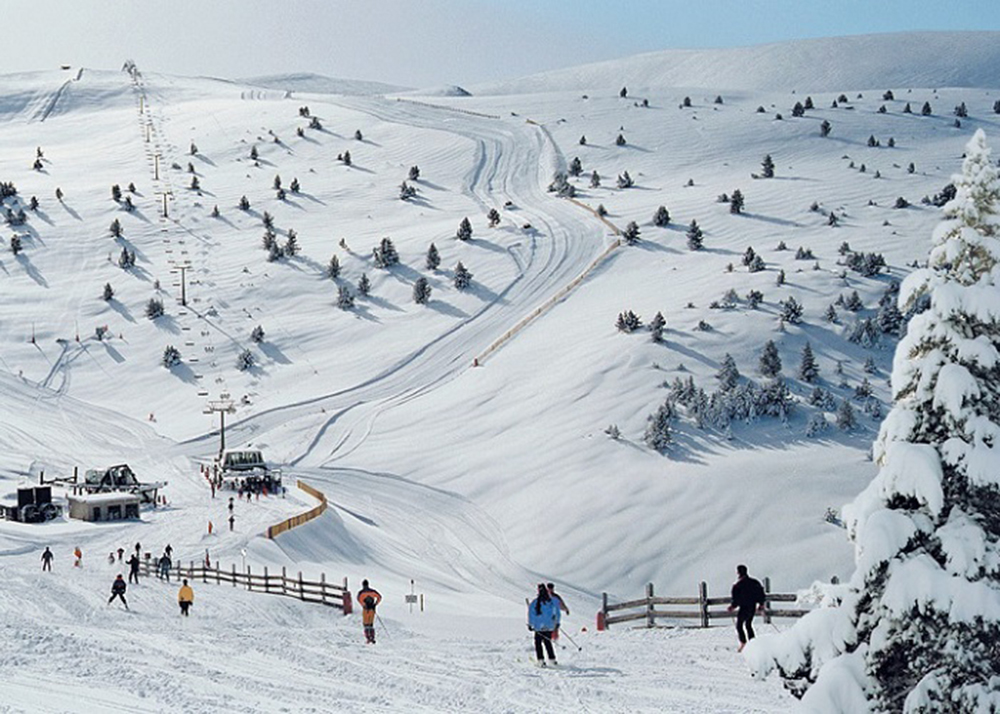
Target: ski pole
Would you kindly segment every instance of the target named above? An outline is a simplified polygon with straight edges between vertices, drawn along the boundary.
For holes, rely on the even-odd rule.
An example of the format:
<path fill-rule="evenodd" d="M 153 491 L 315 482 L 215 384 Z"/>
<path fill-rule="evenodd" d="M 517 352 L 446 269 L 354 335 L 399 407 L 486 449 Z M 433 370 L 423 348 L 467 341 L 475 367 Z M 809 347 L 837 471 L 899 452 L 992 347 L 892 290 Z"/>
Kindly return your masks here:
<path fill-rule="evenodd" d="M 382 627 L 387 637 L 389 634 L 387 629 L 380 617 L 376 614 L 375 616 L 379 623 Z"/>
<path fill-rule="evenodd" d="M 568 633 L 560 629 L 560 635 L 565 637 L 576 647 L 578 651 L 582 651 L 582 647 L 577 644 Z"/>

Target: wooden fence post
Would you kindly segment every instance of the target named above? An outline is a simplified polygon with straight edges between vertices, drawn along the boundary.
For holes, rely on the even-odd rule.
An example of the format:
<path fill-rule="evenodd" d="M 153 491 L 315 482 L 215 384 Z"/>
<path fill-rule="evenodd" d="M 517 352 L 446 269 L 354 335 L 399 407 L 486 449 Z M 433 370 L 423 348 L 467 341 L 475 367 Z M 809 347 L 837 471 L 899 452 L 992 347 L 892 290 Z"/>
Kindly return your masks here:
<path fill-rule="evenodd" d="M 654 596 L 654 587 L 652 583 L 647 583 L 647 596 L 646 613 L 647 627 L 651 628 L 655 626 L 654 606 L 652 600 Z"/>
<path fill-rule="evenodd" d="M 216 573 L 216 583 L 218 586 L 221 582 L 220 571 L 220 565 L 218 561 L 217 560 L 215 569 Z"/>
<path fill-rule="evenodd" d="M 232 564 L 232 583 L 234 588 L 236 587 L 237 583 L 237 577 L 235 564 Z"/>
<path fill-rule="evenodd" d="M 269 593 L 270 586 L 268 569 L 266 565 L 264 568 L 264 585 L 265 593 Z"/>
<path fill-rule="evenodd" d="M 765 577 L 764 580 L 765 601 L 764 606 L 764 620 L 765 624 L 771 624 L 771 615 L 770 604 L 767 597 L 771 591 L 771 585 L 769 577 Z"/>
<path fill-rule="evenodd" d="M 252 583 L 251 566 L 247 565 L 247 587 L 248 591 L 252 591 Z"/>
<path fill-rule="evenodd" d="M 305 600 L 304 586 L 302 573 L 300 570 L 298 574 L 299 586 L 299 599 L 303 601 Z"/>
<path fill-rule="evenodd" d="M 602 602 L 601 617 L 599 618 L 598 627 L 599 630 L 606 630 L 608 626 L 607 624 L 608 604 L 608 594 L 604 591 L 602 594 Z"/>
<path fill-rule="evenodd" d="M 707 584 L 704 580 L 699 583 L 699 593 L 698 597 L 699 601 L 699 608 L 701 627 L 705 628 L 709 627 L 710 621 L 708 607 L 708 593 Z"/>
<path fill-rule="evenodd" d="M 287 582 L 286 567 L 282 565 L 282 593 L 283 595 L 287 594 Z"/>
<path fill-rule="evenodd" d="M 325 572 L 321 574 L 321 600 L 323 605 L 327 605 L 327 598 L 326 583 Z"/>

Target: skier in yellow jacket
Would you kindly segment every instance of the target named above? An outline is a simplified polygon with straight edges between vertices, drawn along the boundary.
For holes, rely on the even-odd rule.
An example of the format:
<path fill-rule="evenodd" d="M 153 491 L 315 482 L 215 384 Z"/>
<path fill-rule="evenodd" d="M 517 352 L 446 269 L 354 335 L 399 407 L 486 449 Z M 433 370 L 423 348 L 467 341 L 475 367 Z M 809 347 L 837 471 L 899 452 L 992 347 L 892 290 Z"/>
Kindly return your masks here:
<path fill-rule="evenodd" d="M 189 615 L 189 609 L 193 602 L 194 598 L 193 590 L 188 584 L 187 579 L 184 579 L 181 587 L 178 593 L 178 600 L 182 615 L 187 616 Z"/>
<path fill-rule="evenodd" d="M 381 594 L 375 589 L 370 587 L 367 579 L 362 581 L 362 588 L 357 594 L 357 601 L 363 606 L 363 626 L 367 644 L 375 644 L 375 628 L 376 608 L 382 598 Z"/>

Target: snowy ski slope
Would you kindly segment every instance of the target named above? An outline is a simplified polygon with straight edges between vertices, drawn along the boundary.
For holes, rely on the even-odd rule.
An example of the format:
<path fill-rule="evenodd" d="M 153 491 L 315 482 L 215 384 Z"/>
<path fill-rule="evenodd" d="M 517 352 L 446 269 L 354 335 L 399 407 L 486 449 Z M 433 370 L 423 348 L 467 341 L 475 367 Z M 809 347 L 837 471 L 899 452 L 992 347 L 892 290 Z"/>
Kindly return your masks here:
<path fill-rule="evenodd" d="M 693 594 L 699 580 L 724 593 L 738 561 L 786 592 L 852 569 L 851 544 L 822 515 L 853 497 L 874 473 L 865 453 L 879 421 L 858 411 L 860 428 L 844 434 L 833 425 L 818 438 L 805 437 L 810 387 L 796 378 L 800 350 L 809 341 L 819 360 L 822 384 L 840 400 L 867 376 L 884 406 L 893 343 L 869 350 L 845 339 L 854 319 L 871 315 L 887 284 L 924 257 L 939 211 L 919 202 L 946 185 L 971 131 L 997 132 L 994 34 L 917 35 L 777 45 L 743 51 L 757 75 L 722 80 L 730 51 L 700 51 L 690 64 L 652 55 L 479 88 L 470 97 L 329 93 L 330 85 L 311 77 L 253 83 L 81 69 L 0 76 L 0 178 L 41 202 L 20 232 L 23 252 L 0 251 L 0 498 L 38 477 L 127 461 L 143 479 L 168 481 L 168 507 L 144 513 L 142 523 L 93 525 L 65 520 L 36 527 L 0 522 L 0 620 L 8 634 L 0 651 L 1 710 L 524 711 L 786 711 L 791 704 L 775 682 L 749 683 L 725 630 L 589 633 L 601 591 L 634 599 L 651 580 L 663 594 Z M 116 568 L 105 564 L 106 552 L 140 541 L 155 552 L 169 542 L 181 558 L 251 564 L 371 582 L 384 593 L 387 633 L 374 651 L 362 648 L 358 620 L 282 599 L 200 584 L 192 620 L 176 620 L 174 588 L 146 582 L 130 592 L 134 613 L 104 606 Z M 642 443 L 647 418 L 667 396 L 662 384 L 690 376 L 710 392 L 725 352 L 754 380 L 759 350 L 768 338 L 777 343 L 797 406 L 787 425 L 774 418 L 733 426 L 732 436 L 679 419 L 670 453 L 659 456 Z M 260 448 L 292 478 L 302 478 L 327 494 L 332 506 L 323 517 L 272 542 L 260 537 L 266 526 L 315 505 L 299 492 L 238 506 L 235 532 L 224 531 L 225 500 L 212 498 L 196 469 L 218 449 L 217 419 L 202 410 L 225 394 L 236 402 L 226 442 Z M 522 600 L 542 578 L 559 582 L 573 610 L 566 627 L 585 649 L 561 652 L 566 672 L 529 672 Z M 613 225 L 640 224 L 640 244 L 615 250 L 584 280 L 475 368 L 472 360 L 586 270 L 617 238 L 590 210 L 602 203 Z M 846 240 L 854 250 L 884 253 L 890 275 L 841 277 L 838 248 Z M 615 330 L 616 315 L 626 309 L 667 318 L 664 344 Z M 272 214 L 279 244 L 296 230 L 302 253 L 270 263 L 261 245 L 263 212 Z M 575 156 L 583 165 L 576 206 L 545 190 Z M 855 289 L 867 307 L 832 324 L 822 319 L 826 306 Z M 764 293 L 760 310 L 710 308 L 729 289 Z M 374 267 L 370 251 L 386 235 L 396 243 L 402 263 L 388 271 Z M 336 308 L 338 284 L 354 288 L 364 272 L 373 288 L 347 312 Z M 804 322 L 779 327 L 778 302 L 792 296 L 804 305 Z M 734 217 L 715 197 L 739 188 L 746 196 L 746 214 Z M 111 185 L 135 183 L 133 214 L 111 200 Z M 421 169 L 414 201 L 399 201 L 399 186 L 413 164 Z M 705 250 L 688 251 L 683 233 L 694 218 L 705 231 Z M 411 616 L 402 602 L 413 578 L 428 610 Z M 748 245 L 764 257 L 768 269 L 750 275 L 739 261 Z M 412 284 L 423 275 L 434 289 L 429 305 L 413 304 Z M 881 56 L 906 57 L 912 85 L 884 67 Z M 451 285 L 458 260 L 475 275 L 466 292 Z M 776 160 L 774 180 L 751 180 L 766 153 Z M 37 573 L 44 545 L 58 553 L 55 574 Z M 183 364 L 168 370 L 158 364 L 168 343 L 181 351 Z M 934 41 L 956 49 L 927 60 L 913 48 Z M 163 299 L 167 315 L 151 322 L 143 312 L 150 297 Z M 275 176 L 303 187 L 279 201 L 273 188 Z M 187 306 L 181 305 L 176 265 L 187 263 Z M 475 227 L 471 242 L 453 238 L 464 215 Z M 817 108 L 792 119 L 791 106 L 809 95 Z M 442 254 L 437 272 L 423 264 L 431 241 Z M 117 267 L 123 246 L 137 255 L 134 270 Z M 668 228 L 650 222 L 659 204 L 672 213 Z M 239 372 L 236 357 L 249 348 L 257 365 Z M 619 191 L 614 178 L 627 169 L 637 186 Z M 324 127 L 312 130 L 298 108 L 307 105 Z M 952 109 L 962 101 L 970 113 L 956 129 Z M 86 553 L 83 570 L 69 567 L 76 545 Z M 333 254 L 343 269 L 337 281 L 325 275 Z M 497 229 L 485 223 L 489 208 L 501 210 Z M 37 146 L 45 153 L 42 171 L 31 170 Z M 121 240 L 108 233 L 116 217 L 125 229 Z M 266 332 L 259 346 L 249 336 L 257 324 Z M 816 259 L 795 260 L 800 245 Z"/>

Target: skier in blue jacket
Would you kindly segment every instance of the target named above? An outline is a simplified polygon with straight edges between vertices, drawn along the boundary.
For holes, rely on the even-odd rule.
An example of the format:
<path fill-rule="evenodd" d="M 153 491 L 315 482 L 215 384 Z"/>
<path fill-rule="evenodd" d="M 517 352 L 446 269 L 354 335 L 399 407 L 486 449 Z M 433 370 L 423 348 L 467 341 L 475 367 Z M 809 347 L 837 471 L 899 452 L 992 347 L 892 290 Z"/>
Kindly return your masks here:
<path fill-rule="evenodd" d="M 557 664 L 552 641 L 552 634 L 558 624 L 559 612 L 559 605 L 550 595 L 548 589 L 545 584 L 538 584 L 538 597 L 529 604 L 528 613 L 528 624 L 529 630 L 533 631 L 536 655 L 539 666 L 547 666 L 543 654 L 543 643 L 549 660 L 553 665 Z"/>

